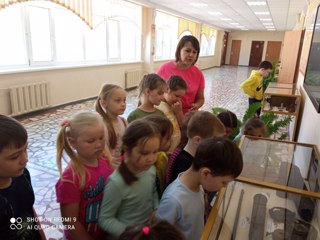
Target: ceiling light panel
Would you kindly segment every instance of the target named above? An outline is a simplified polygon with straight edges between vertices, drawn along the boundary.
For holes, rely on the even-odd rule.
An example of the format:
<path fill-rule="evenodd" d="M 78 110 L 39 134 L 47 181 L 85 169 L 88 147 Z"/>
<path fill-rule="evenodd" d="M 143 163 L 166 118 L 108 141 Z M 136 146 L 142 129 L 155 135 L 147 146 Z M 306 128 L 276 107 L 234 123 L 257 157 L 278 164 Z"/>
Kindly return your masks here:
<path fill-rule="evenodd" d="M 257 15 L 269 15 L 271 13 L 267 12 L 253 12 Z"/>
<path fill-rule="evenodd" d="M 266 4 L 266 2 L 264 1 L 249 1 L 246 3 L 250 6 L 265 6 Z"/>
<path fill-rule="evenodd" d="M 208 6 L 208 4 L 202 3 L 198 3 L 192 2 L 188 4 L 192 5 L 190 6 L 199 7 L 204 7 Z"/>

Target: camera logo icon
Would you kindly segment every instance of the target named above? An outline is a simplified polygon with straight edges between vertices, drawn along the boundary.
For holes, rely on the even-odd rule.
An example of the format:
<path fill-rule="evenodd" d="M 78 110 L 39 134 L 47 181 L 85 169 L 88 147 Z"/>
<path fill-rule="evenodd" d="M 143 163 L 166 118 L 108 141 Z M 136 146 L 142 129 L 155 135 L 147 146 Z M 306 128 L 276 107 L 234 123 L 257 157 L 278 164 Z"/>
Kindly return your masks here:
<path fill-rule="evenodd" d="M 12 217 L 10 220 L 10 229 L 13 230 L 21 230 L 22 228 L 22 219 L 21 217 L 17 217 L 17 218 Z"/>

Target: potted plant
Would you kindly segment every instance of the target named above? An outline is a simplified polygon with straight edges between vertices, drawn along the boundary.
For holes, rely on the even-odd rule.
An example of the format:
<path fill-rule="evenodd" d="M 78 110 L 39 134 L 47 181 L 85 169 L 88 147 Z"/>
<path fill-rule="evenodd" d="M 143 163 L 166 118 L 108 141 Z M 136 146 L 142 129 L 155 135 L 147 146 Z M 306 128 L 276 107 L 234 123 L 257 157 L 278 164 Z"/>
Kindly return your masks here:
<path fill-rule="evenodd" d="M 288 126 L 292 120 L 293 119 L 289 116 L 282 118 L 278 115 L 274 113 L 270 112 L 263 112 L 260 116 L 260 118 L 265 124 L 267 131 L 267 137 L 273 136 L 271 135 L 277 136 L 277 139 L 282 140 L 286 139 L 288 135 L 287 133 L 281 132 L 281 128 Z M 249 119 L 255 116 L 256 111 L 261 107 L 261 103 L 254 103 L 249 106 L 241 120 L 238 119 L 238 122 L 237 127 L 230 136 L 229 138 L 233 140 L 239 133 L 241 128 L 246 122 Z M 217 107 L 213 108 L 212 109 L 212 114 L 217 115 L 221 112 L 225 111 L 229 111 L 228 109 Z"/>

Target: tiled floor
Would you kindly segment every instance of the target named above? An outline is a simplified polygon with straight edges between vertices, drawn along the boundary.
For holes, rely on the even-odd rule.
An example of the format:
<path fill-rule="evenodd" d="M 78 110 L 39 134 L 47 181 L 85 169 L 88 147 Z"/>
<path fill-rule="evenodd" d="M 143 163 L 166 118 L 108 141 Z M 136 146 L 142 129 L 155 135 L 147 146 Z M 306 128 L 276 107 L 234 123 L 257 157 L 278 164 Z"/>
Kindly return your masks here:
<path fill-rule="evenodd" d="M 35 116 L 21 120 L 28 132 L 29 136 L 29 145 L 28 149 L 29 157 L 28 168 L 31 174 L 32 181 L 36 197 L 35 207 L 36 211 L 41 218 L 43 227 L 48 240 L 62 239 L 62 231 L 59 227 L 61 221 L 56 217 L 60 217 L 59 206 L 56 202 L 55 190 L 54 186 L 59 177 L 59 174 L 56 165 L 56 150 L 55 146 L 56 134 L 59 127 L 58 123 L 64 118 L 80 110 L 86 109 L 93 110 L 94 100 L 90 100 L 82 103 L 70 105 Z M 234 112 L 238 117 L 242 117 L 247 106 L 247 98 L 240 90 L 239 86 L 241 82 L 247 78 L 251 71 L 251 68 L 243 67 L 224 66 L 220 68 L 214 68 L 203 71 L 206 83 L 205 94 L 205 105 L 201 108 L 210 112 L 212 107 L 224 107 Z M 128 93 L 127 108 L 124 115 L 126 117 L 137 105 L 137 90 L 133 90 Z"/>

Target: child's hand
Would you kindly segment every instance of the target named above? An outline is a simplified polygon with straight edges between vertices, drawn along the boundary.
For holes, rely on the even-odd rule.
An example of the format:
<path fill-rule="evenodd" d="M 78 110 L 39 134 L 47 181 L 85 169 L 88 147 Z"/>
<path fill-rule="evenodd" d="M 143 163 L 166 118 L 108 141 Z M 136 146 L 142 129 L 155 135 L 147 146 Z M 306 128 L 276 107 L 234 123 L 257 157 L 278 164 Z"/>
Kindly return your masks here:
<path fill-rule="evenodd" d="M 196 103 L 193 103 L 190 108 L 189 110 L 190 112 L 195 111 L 197 111 L 199 108 Z"/>
<path fill-rule="evenodd" d="M 171 105 L 171 107 L 174 113 L 177 113 L 182 111 L 182 105 L 180 101 L 177 101 L 177 102 Z"/>

